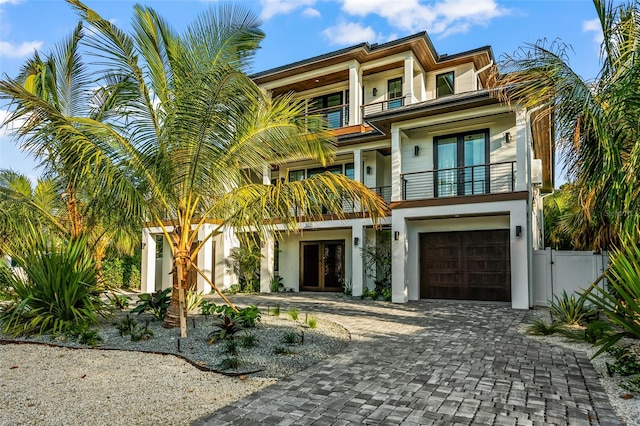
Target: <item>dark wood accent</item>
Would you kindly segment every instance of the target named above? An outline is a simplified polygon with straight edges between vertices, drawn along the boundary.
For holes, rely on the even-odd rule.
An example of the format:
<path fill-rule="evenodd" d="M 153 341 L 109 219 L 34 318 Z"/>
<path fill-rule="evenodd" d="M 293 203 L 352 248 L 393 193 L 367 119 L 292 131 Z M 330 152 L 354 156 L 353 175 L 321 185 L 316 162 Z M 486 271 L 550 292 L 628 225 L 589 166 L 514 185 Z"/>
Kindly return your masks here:
<path fill-rule="evenodd" d="M 363 77 L 375 74 L 398 68 L 403 68 L 404 66 L 404 62 L 402 61 L 392 63 L 373 68 L 367 69 L 363 71 Z"/>
<path fill-rule="evenodd" d="M 345 273 L 345 240 L 332 240 L 330 241 L 305 241 L 300 243 L 300 289 L 311 291 L 327 291 L 338 292 L 342 290 Z"/>
<path fill-rule="evenodd" d="M 532 114 L 531 127 L 533 138 L 533 149 L 535 158 L 541 159 L 543 172 L 542 176 L 543 180 L 542 187 L 542 192 L 547 193 L 552 192 L 554 185 L 554 177 L 553 173 L 555 162 L 555 149 L 554 144 L 555 136 L 551 121 L 551 113 L 547 110 L 543 110 Z"/>
<path fill-rule="evenodd" d="M 340 82 L 345 82 L 348 84 L 349 75 L 347 69 L 293 83 L 273 89 L 272 94 L 276 96 L 291 92 L 300 92 L 329 85 Z"/>
<path fill-rule="evenodd" d="M 518 191 L 516 192 L 510 192 L 491 194 L 485 194 L 462 196 L 435 198 L 420 200 L 401 201 L 391 202 L 390 205 L 390 209 L 439 206 L 492 202 L 520 200 L 527 200 L 529 196 L 528 191 Z"/>
<path fill-rule="evenodd" d="M 494 301 L 511 301 L 509 229 L 493 230 L 448 232 L 424 233 L 420 235 L 420 298 L 477 300 Z"/>

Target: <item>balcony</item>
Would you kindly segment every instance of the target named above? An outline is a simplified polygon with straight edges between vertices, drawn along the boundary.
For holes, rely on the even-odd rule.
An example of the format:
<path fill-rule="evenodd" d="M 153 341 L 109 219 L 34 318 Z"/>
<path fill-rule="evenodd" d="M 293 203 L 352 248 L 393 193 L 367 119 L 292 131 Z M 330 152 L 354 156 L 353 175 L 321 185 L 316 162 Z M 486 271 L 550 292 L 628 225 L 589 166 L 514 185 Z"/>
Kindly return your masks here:
<path fill-rule="evenodd" d="M 365 117 L 369 115 L 387 111 L 402 107 L 411 104 L 412 95 L 410 94 L 405 96 L 368 104 L 362 106 L 362 117 Z"/>
<path fill-rule="evenodd" d="M 392 188 L 391 186 L 382 186 L 378 187 L 374 187 L 370 188 L 373 192 L 377 193 L 387 204 L 389 204 L 391 200 Z"/>
<path fill-rule="evenodd" d="M 405 173 L 401 175 L 402 189 L 402 200 L 414 200 L 436 198 L 513 192 L 515 187 L 516 161 L 495 163 L 435 170 L 422 172 Z"/>
<path fill-rule="evenodd" d="M 339 105 L 325 108 L 309 110 L 309 114 L 319 115 L 324 117 L 327 123 L 328 129 L 336 129 L 348 126 L 349 122 L 349 106 L 350 105 L 346 104 Z"/>

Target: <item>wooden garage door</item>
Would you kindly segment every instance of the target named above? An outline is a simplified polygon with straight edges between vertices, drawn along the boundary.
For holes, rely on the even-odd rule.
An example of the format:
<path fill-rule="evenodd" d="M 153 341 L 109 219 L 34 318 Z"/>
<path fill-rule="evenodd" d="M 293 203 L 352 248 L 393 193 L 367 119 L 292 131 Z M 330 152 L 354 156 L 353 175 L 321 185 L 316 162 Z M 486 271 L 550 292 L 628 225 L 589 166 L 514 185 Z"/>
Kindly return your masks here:
<path fill-rule="evenodd" d="M 509 230 L 491 230 L 485 231 L 445 232 L 420 234 L 420 298 L 458 299 L 494 301 L 511 301 L 510 264 Z"/>

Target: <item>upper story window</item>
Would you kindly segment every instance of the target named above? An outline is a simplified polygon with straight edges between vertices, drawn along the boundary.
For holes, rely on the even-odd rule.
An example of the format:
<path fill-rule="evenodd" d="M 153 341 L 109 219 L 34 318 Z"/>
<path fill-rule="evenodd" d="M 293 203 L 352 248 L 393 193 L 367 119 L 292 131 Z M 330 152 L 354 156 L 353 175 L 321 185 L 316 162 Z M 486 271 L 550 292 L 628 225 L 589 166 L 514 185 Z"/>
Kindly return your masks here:
<path fill-rule="evenodd" d="M 355 178 L 354 171 L 354 163 L 347 163 L 345 164 L 341 164 L 330 166 L 326 168 L 314 168 L 306 170 L 306 175 L 305 173 L 305 169 L 289 171 L 289 181 L 300 181 L 305 179 L 305 177 L 311 177 L 318 174 L 326 172 L 330 172 L 336 174 L 345 174 L 348 178 L 353 179 Z"/>
<path fill-rule="evenodd" d="M 341 92 L 334 93 L 318 97 L 313 100 L 314 110 L 322 115 L 326 118 L 329 129 L 332 129 L 343 127 L 344 121 L 349 115 L 345 112 L 345 108 L 343 104 L 343 93 Z"/>
<path fill-rule="evenodd" d="M 289 181 L 291 182 L 296 181 L 300 181 L 305 179 L 305 171 L 304 169 L 302 170 L 298 170 L 290 171 L 289 174 Z"/>
<path fill-rule="evenodd" d="M 436 76 L 436 96 L 437 98 L 453 94 L 455 93 L 454 86 L 454 73 L 455 72 L 451 71 L 446 73 L 440 74 Z"/>
<path fill-rule="evenodd" d="M 388 91 L 389 109 L 396 108 L 402 106 L 402 77 L 398 77 L 390 80 L 388 80 Z"/>

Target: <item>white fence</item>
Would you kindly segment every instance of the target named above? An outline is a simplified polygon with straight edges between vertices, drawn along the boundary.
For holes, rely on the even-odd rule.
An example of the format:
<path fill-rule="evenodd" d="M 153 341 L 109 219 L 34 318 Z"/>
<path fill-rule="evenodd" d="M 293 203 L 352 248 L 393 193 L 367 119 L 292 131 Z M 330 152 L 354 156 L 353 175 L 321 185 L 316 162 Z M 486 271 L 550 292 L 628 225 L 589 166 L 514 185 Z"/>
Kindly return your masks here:
<path fill-rule="evenodd" d="M 536 306 L 547 306 L 549 301 L 556 296 L 560 297 L 565 290 L 569 294 L 588 288 L 600 275 L 609 264 L 607 252 L 595 253 L 588 251 L 558 251 L 547 248 L 546 250 L 534 250 L 533 265 L 533 301 Z M 606 285 L 602 280 L 599 285 Z"/>

